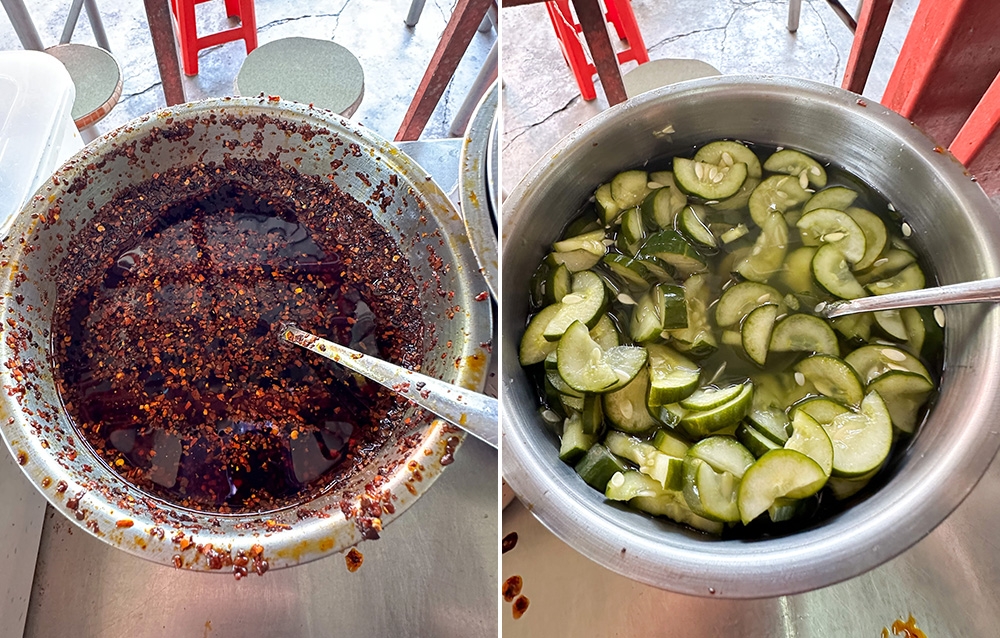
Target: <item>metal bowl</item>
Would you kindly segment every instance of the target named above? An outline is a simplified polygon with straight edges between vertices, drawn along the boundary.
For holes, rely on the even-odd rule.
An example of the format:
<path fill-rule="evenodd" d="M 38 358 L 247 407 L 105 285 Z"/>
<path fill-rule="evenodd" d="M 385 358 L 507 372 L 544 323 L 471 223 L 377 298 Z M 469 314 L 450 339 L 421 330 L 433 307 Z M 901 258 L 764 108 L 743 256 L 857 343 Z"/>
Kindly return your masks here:
<path fill-rule="evenodd" d="M 4 390 L 0 405 L 0 431 L 22 469 L 51 505 L 84 530 L 113 545 L 156 562 L 202 571 L 229 565 L 239 552 L 260 551 L 271 568 L 295 565 L 350 547 L 363 539 L 358 513 L 362 499 L 379 501 L 383 526 L 400 515 L 429 488 L 448 460 L 442 461 L 451 438 L 463 436 L 445 422 L 425 420 L 413 434 L 385 444 L 371 463 L 342 484 L 301 505 L 257 514 L 226 515 L 182 509 L 137 489 L 111 470 L 75 431 L 53 383 L 49 330 L 56 296 L 55 283 L 45 274 L 59 265 L 62 252 L 108 200 L 125 187 L 147 181 L 158 171 L 227 158 L 275 159 L 301 173 L 324 176 L 365 205 L 407 256 L 420 292 L 419 302 L 427 331 L 421 371 L 478 391 L 484 383 L 489 354 L 484 348 L 491 336 L 490 304 L 475 300 L 483 287 L 458 214 L 445 195 L 423 170 L 389 143 L 347 119 L 302 105 L 256 98 L 224 98 L 174 107 L 152 113 L 86 147 L 44 184 L 9 228 L 4 229 L 0 256 L 5 339 L 0 345 L 0 377 Z M 34 372 L 12 372 L 11 360 L 35 361 Z"/>
<path fill-rule="evenodd" d="M 609 504 L 557 458 L 557 441 L 539 422 L 535 389 L 518 363 L 517 347 L 526 321 L 529 278 L 550 245 L 599 185 L 619 171 L 660 160 L 714 139 L 729 138 L 793 147 L 839 165 L 883 193 L 913 228 L 913 240 L 942 284 L 1000 276 L 1000 220 L 986 196 L 962 166 L 909 122 L 881 106 L 834 87 L 796 79 L 726 76 L 685 82 L 644 94 L 606 111 L 573 131 L 532 168 L 505 203 L 503 231 L 502 375 L 504 476 L 528 508 L 546 527 L 578 551 L 615 572 L 656 587 L 694 595 L 740 598 L 769 597 L 815 589 L 858 575 L 894 557 L 920 540 L 951 513 L 978 482 L 1000 445 L 996 423 L 1000 408 L 1000 312 L 991 305 L 947 307 L 944 371 L 940 395 L 918 435 L 889 464 L 885 485 L 848 509 L 792 535 L 748 541 L 715 539 Z"/>

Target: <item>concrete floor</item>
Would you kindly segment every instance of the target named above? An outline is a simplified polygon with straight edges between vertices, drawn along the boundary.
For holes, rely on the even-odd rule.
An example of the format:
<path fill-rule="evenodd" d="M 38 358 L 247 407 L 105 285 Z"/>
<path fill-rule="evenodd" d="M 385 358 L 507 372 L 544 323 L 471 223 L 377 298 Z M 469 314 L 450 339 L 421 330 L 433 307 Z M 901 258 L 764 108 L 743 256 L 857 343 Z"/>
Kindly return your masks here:
<path fill-rule="evenodd" d="M 350 49 L 360 61 L 365 74 L 365 96 L 354 118 L 386 138 L 393 138 L 451 14 L 450 0 L 428 0 L 418 24 L 412 29 L 403 24 L 411 0 L 255 0 L 259 45 L 290 35 L 332 40 Z M 124 71 L 123 95 L 118 105 L 96 128 L 104 133 L 165 104 L 142 1 L 134 0 L 97 0 L 112 51 Z M 184 88 L 188 101 L 233 94 L 233 82 L 247 52 L 241 40 L 201 51 L 198 76 L 184 78 Z M 495 32 L 476 34 L 453 80 L 423 134 L 423 138 L 444 137 L 495 38 Z M 28 9 L 45 46 L 58 44 L 70 0 L 27 0 Z M 197 6 L 200 35 L 230 27 L 222 0 L 213 0 Z M 0 11 L 0 50 L 16 50 L 22 47 L 5 15 Z M 96 45 L 86 14 L 82 14 L 72 42 Z"/>
<path fill-rule="evenodd" d="M 794 35 L 785 29 L 789 1 L 783 0 L 632 0 L 632 6 L 651 59 L 684 58 L 706 61 L 724 74 L 756 73 L 792 76 L 840 85 L 854 36 L 824 0 L 803 0 L 799 30 Z M 608 107 L 598 80 L 596 101 L 584 102 L 568 67 L 564 62 L 552 27 L 542 4 L 502 10 L 503 32 L 518 36 L 505 41 L 500 58 L 504 80 L 503 105 L 502 185 L 508 194 L 537 159 L 569 131 Z M 917 7 L 918 0 L 897 0 L 893 5 L 865 95 L 876 100 L 881 97 L 901 45 Z M 860 0 L 845 0 L 844 5 L 854 12 Z M 637 67 L 636 62 L 622 64 L 623 73 Z"/>

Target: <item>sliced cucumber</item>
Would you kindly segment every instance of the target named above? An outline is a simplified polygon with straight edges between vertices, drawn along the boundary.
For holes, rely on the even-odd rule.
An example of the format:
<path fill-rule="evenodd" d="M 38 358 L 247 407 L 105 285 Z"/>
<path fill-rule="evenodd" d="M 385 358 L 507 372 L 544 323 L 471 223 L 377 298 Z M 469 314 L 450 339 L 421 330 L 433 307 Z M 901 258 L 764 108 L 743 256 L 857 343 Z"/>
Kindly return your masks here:
<path fill-rule="evenodd" d="M 611 184 L 607 183 L 600 186 L 595 192 L 595 208 L 598 216 L 604 225 L 611 225 L 621 212 L 622 208 L 615 200 L 612 195 Z"/>
<path fill-rule="evenodd" d="M 813 258 L 811 266 L 814 279 L 824 290 L 837 297 L 844 299 L 852 299 L 867 296 L 865 290 L 851 272 L 848 261 L 835 244 L 825 244 L 818 249 Z"/>
<path fill-rule="evenodd" d="M 699 458 L 708 463 L 718 472 L 728 472 L 738 479 L 742 479 L 746 471 L 754 462 L 755 458 L 746 447 L 733 437 L 716 435 L 708 437 L 691 446 L 687 452 L 688 456 Z"/>
<path fill-rule="evenodd" d="M 741 223 L 721 233 L 720 238 L 725 244 L 729 244 L 747 235 L 750 232 L 745 224 Z"/>
<path fill-rule="evenodd" d="M 718 243 L 714 235 L 704 222 L 705 214 L 705 206 L 694 204 L 684 207 L 678 217 L 678 226 L 681 231 L 695 243 L 705 248 L 714 249 L 718 248 Z"/>
<path fill-rule="evenodd" d="M 844 212 L 833 209 L 816 209 L 803 215 L 796 224 L 799 229 L 803 244 L 807 246 L 818 246 L 826 244 L 836 246 L 838 250 L 850 264 L 858 264 L 866 255 L 866 238 L 863 230 L 851 216 Z"/>
<path fill-rule="evenodd" d="M 687 323 L 687 312 L 683 287 L 671 284 L 659 284 L 639 298 L 633 310 L 630 325 L 630 333 L 633 339 L 638 342 L 645 342 L 658 338 L 664 329 L 674 329 L 686 327 Z"/>
<path fill-rule="evenodd" d="M 575 470 L 587 484 L 603 493 L 605 492 L 608 482 L 615 473 L 629 470 L 624 463 L 599 442 L 591 447 L 575 466 Z"/>
<path fill-rule="evenodd" d="M 925 282 L 925 277 L 919 265 L 914 263 L 908 266 L 898 273 L 890 278 L 870 283 L 866 287 L 873 295 L 881 295 L 899 292 L 918 290 L 924 288 Z"/>
<path fill-rule="evenodd" d="M 839 210 L 845 210 L 855 201 L 858 196 L 858 192 L 842 186 L 835 186 L 815 193 L 806 203 L 803 208 L 803 212 L 806 213 L 816 209 L 825 208 L 829 208 Z"/>
<path fill-rule="evenodd" d="M 545 330 L 549 323 L 561 310 L 557 303 L 544 308 L 530 320 L 520 343 L 519 356 L 519 361 L 522 366 L 527 366 L 542 362 L 551 353 L 555 351 L 558 342 L 547 340 L 544 335 Z"/>
<path fill-rule="evenodd" d="M 673 163 L 673 172 L 675 181 L 683 192 L 708 200 L 722 200 L 736 194 L 748 174 L 747 165 L 741 162 L 731 165 L 715 165 L 679 157 L 675 157 Z"/>
<path fill-rule="evenodd" d="M 748 202 L 750 214 L 754 222 L 761 226 L 772 212 L 784 213 L 809 199 L 810 194 L 800 186 L 797 178 L 785 175 L 775 175 L 765 179 L 755 188 Z"/>
<path fill-rule="evenodd" d="M 755 408 L 747 416 L 748 423 L 756 430 L 780 446 L 786 442 L 791 434 L 792 428 L 788 417 L 784 411 L 776 408 Z"/>
<path fill-rule="evenodd" d="M 900 311 L 907 333 L 907 349 L 917 356 L 933 356 L 940 351 L 943 339 L 943 326 L 938 323 L 938 318 L 943 319 L 943 309 L 926 307 L 904 309 Z M 936 312 L 940 317 L 935 317 Z"/>
<path fill-rule="evenodd" d="M 787 311 L 782 294 L 773 287 L 755 282 L 741 282 L 724 291 L 716 307 L 716 322 L 722 329 L 737 326 L 749 312 L 763 304 L 774 304 L 778 306 L 780 315 Z"/>
<path fill-rule="evenodd" d="M 680 425 L 691 437 L 700 438 L 715 433 L 730 427 L 735 427 L 744 417 L 752 406 L 753 398 L 753 384 L 748 382 L 743 385 L 741 392 L 729 402 L 710 410 L 702 411 L 686 411 L 680 421 Z"/>
<path fill-rule="evenodd" d="M 893 425 L 901 431 L 908 434 L 914 432 L 918 422 L 917 418 L 920 410 L 934 389 L 934 385 L 925 377 L 914 372 L 892 371 L 875 378 L 868 386 L 869 391 L 876 391 L 883 399 L 890 415 Z"/>
<path fill-rule="evenodd" d="M 762 225 L 762 230 L 749 254 L 736 265 L 735 271 L 748 280 L 762 283 L 766 283 L 781 267 L 786 255 L 788 243 L 788 228 L 784 217 L 781 213 L 773 212 L 765 219 Z"/>
<path fill-rule="evenodd" d="M 738 504 L 741 520 L 747 524 L 772 507 L 779 498 L 801 499 L 815 494 L 826 484 L 827 476 L 819 465 L 809 457 L 795 450 L 783 449 L 769 452 L 756 461 L 746 473 L 739 487 Z"/>
<path fill-rule="evenodd" d="M 656 431 L 652 441 L 654 446 L 660 451 L 671 456 L 679 458 L 683 458 L 691 445 L 679 436 L 670 432 L 661 429 Z"/>
<path fill-rule="evenodd" d="M 546 263 L 550 266 L 554 268 L 564 265 L 573 273 L 585 271 L 593 267 L 600 261 L 601 257 L 585 250 L 575 250 L 567 252 L 552 252 L 546 259 Z"/>
<path fill-rule="evenodd" d="M 845 360 L 857 373 L 863 382 L 867 384 L 882 375 L 891 371 L 911 372 L 922 376 L 933 384 L 933 379 L 925 366 L 915 357 L 909 353 L 899 348 L 883 345 L 870 345 L 856 349 L 846 356 Z"/>
<path fill-rule="evenodd" d="M 830 322 L 834 329 L 848 339 L 867 342 L 871 336 L 871 328 L 874 321 L 874 316 L 870 313 L 857 313 L 859 314 L 847 315 L 831 319 Z"/>
<path fill-rule="evenodd" d="M 864 234 L 866 243 L 865 252 L 861 259 L 853 266 L 859 270 L 871 267 L 883 252 L 887 242 L 887 232 L 884 224 L 878 216 L 868 210 L 856 207 L 850 207 L 845 211 L 858 225 Z"/>
<path fill-rule="evenodd" d="M 654 281 L 662 283 L 674 283 L 673 273 L 675 272 L 671 265 L 656 257 L 641 254 L 637 253 L 633 260 L 645 267 Z"/>
<path fill-rule="evenodd" d="M 566 331 L 559 343 L 557 350 L 558 375 L 571 387 L 582 392 L 601 393 L 614 391 L 625 386 L 644 368 L 647 357 L 645 348 L 629 346 L 619 346 L 604 352 L 590 336 L 586 325 L 576 320 Z"/>
<path fill-rule="evenodd" d="M 545 281 L 545 294 L 547 302 L 551 304 L 560 302 L 564 296 L 570 292 L 572 283 L 572 274 L 569 269 L 565 264 L 561 264 L 555 268 L 550 269 L 549 273 Z"/>
<path fill-rule="evenodd" d="M 804 246 L 796 249 L 787 255 L 778 278 L 778 282 L 789 288 L 793 294 L 819 297 L 822 293 L 817 287 L 812 274 L 812 261 L 816 252 L 817 248 Z"/>
<path fill-rule="evenodd" d="M 649 270 L 642 262 L 616 253 L 611 253 L 603 257 L 602 261 L 610 270 L 622 279 L 633 289 L 641 289 L 648 288 L 649 284 Z"/>
<path fill-rule="evenodd" d="M 608 247 L 604 244 L 605 232 L 602 228 L 580 235 L 558 241 L 553 244 L 553 250 L 561 253 L 583 250 L 600 257 L 605 255 Z"/>
<path fill-rule="evenodd" d="M 737 162 L 746 164 L 748 177 L 759 179 L 762 175 L 761 163 L 754 152 L 745 145 L 739 142 L 726 140 L 720 140 L 704 145 L 698 150 L 693 159 L 697 161 L 718 166 L 734 166 Z"/>
<path fill-rule="evenodd" d="M 825 475 L 829 477 L 832 471 L 834 451 L 832 442 L 822 425 L 810 416 L 807 412 L 800 410 L 795 413 L 792 422 L 793 434 L 785 444 L 784 448 L 800 452 L 813 460 L 822 468 Z"/>
<path fill-rule="evenodd" d="M 621 344 L 618 330 L 614 323 L 608 314 L 603 314 L 595 326 L 590 331 L 590 337 L 605 351 Z"/>
<path fill-rule="evenodd" d="M 782 352 L 802 352 L 824 354 L 835 356 L 839 356 L 839 345 L 836 335 L 827 322 L 815 316 L 803 314 L 794 314 L 788 316 L 777 323 L 774 327 L 769 346 L 771 350 Z"/>
<path fill-rule="evenodd" d="M 708 308 L 710 296 L 710 291 L 707 277 L 701 274 L 694 274 L 684 282 L 684 293 L 687 312 L 687 328 L 669 331 L 676 348 L 697 357 L 707 356 L 716 350 L 718 346 L 708 315 Z"/>
<path fill-rule="evenodd" d="M 739 511 L 737 503 L 737 497 L 740 481 L 729 472 L 716 472 L 710 464 L 700 458 L 692 457 L 689 453 L 684 460 L 684 485 L 683 494 L 688 505 L 697 515 L 722 522 L 735 522 L 739 520 Z"/>
<path fill-rule="evenodd" d="M 720 535 L 725 525 L 717 521 L 713 521 L 695 514 L 687 505 L 685 500 L 680 492 L 673 492 L 665 491 L 663 495 L 657 496 L 638 496 L 629 501 L 630 506 L 655 516 L 665 516 L 676 522 L 687 525 L 695 529 L 709 534 Z"/>
<path fill-rule="evenodd" d="M 649 192 L 648 185 L 648 174 L 641 170 L 629 170 L 617 174 L 610 183 L 611 196 L 620 209 L 625 210 L 639 205 Z"/>
<path fill-rule="evenodd" d="M 869 392 L 861 403 L 860 413 L 850 412 L 837 416 L 832 423 L 823 425 L 833 444 L 834 451 L 833 474 L 840 477 L 855 478 L 866 474 L 878 468 L 888 456 L 892 440 L 892 421 L 885 403 L 877 392 Z"/>
<path fill-rule="evenodd" d="M 648 432 L 657 426 L 657 422 L 649 412 L 646 406 L 649 378 L 648 373 L 644 367 L 630 383 L 618 391 L 603 395 L 603 410 L 605 416 L 612 426 L 621 431 L 631 434 L 642 434 Z"/>
<path fill-rule="evenodd" d="M 675 219 L 678 213 L 683 209 L 687 202 L 687 197 L 675 184 L 671 173 L 667 172 L 665 175 L 670 176 L 668 185 L 664 183 L 664 187 L 652 191 L 643 201 L 640 208 L 645 225 L 649 228 L 663 230 L 673 228 Z"/>
<path fill-rule="evenodd" d="M 584 432 L 581 414 L 574 412 L 564 422 L 559 453 L 559 459 L 567 463 L 573 464 L 583 457 L 595 442 L 595 436 Z"/>
<path fill-rule="evenodd" d="M 800 412 L 804 412 L 812 418 L 822 425 L 831 423 L 837 416 L 852 411 L 847 406 L 842 403 L 826 397 L 812 397 L 795 404 L 792 409 L 793 418 L 796 413 Z"/>
<path fill-rule="evenodd" d="M 776 443 L 745 422 L 743 422 L 737 428 L 735 434 L 737 440 L 747 448 L 752 453 L 755 458 L 759 458 L 768 452 L 775 449 L 781 449 L 782 446 Z"/>
<path fill-rule="evenodd" d="M 800 185 L 805 186 L 802 182 L 801 175 L 805 174 L 805 178 L 809 184 L 816 188 L 826 187 L 827 177 L 825 169 L 817 161 L 805 154 L 791 149 L 783 149 L 772 154 L 765 162 L 763 166 L 765 170 L 776 173 L 782 173 L 800 178 Z"/>
<path fill-rule="evenodd" d="M 843 360 L 833 356 L 822 354 L 817 354 L 804 359 L 794 366 L 795 371 L 802 374 L 808 382 L 812 384 L 819 393 L 849 405 L 857 405 L 862 401 L 864 394 L 862 383 L 853 367 Z"/>
<path fill-rule="evenodd" d="M 650 385 L 648 399 L 648 405 L 652 407 L 675 403 L 690 396 L 698 387 L 700 376 L 700 368 L 688 359 L 667 346 L 659 344 L 651 344 L 647 346 L 648 354 L 648 366 L 650 374 Z"/>
<path fill-rule="evenodd" d="M 772 334 L 779 309 L 776 304 L 766 304 L 756 308 L 748 314 L 742 322 L 741 331 L 742 346 L 748 357 L 760 366 L 764 366 L 766 361 Z"/>
<path fill-rule="evenodd" d="M 664 230 L 653 234 L 648 238 L 640 250 L 641 254 L 659 258 L 676 269 L 682 275 L 686 275 L 704 270 L 706 265 L 706 260 L 693 246 L 674 230 Z"/>
<path fill-rule="evenodd" d="M 711 200 L 705 203 L 716 211 L 733 211 L 747 208 L 751 195 L 760 183 L 761 179 L 748 176 L 738 191 L 731 197 L 718 201 Z"/>
<path fill-rule="evenodd" d="M 907 338 L 907 330 L 900 311 L 895 309 L 891 310 L 876 311 L 872 313 L 876 324 L 887 336 L 898 341 L 905 341 Z"/>
<path fill-rule="evenodd" d="M 882 256 L 876 259 L 870 268 L 857 272 L 857 279 L 863 285 L 889 278 L 898 273 L 911 264 L 915 263 L 916 259 L 915 255 L 908 251 L 896 249 L 890 249 Z"/>
<path fill-rule="evenodd" d="M 710 410 L 730 402 L 742 393 L 744 388 L 744 384 L 734 384 L 724 387 L 706 386 L 698 389 L 688 397 L 680 402 L 681 407 L 687 410 L 698 411 Z"/>
<path fill-rule="evenodd" d="M 757 374 L 754 379 L 755 387 L 753 408 L 760 409 L 779 408 L 783 409 L 817 392 L 813 386 L 806 379 L 804 375 L 796 375 L 790 371 L 766 374 L 768 373 Z"/>
<path fill-rule="evenodd" d="M 583 426 L 583 432 L 589 435 L 598 436 L 603 433 L 604 425 L 604 419 L 601 396 L 596 394 L 586 394 L 583 398 L 581 409 L 579 410 Z"/>
<path fill-rule="evenodd" d="M 605 497 L 610 500 L 617 501 L 628 501 L 637 497 L 654 497 L 662 495 L 664 490 L 654 479 L 638 471 L 630 470 L 623 472 L 617 472 L 609 479 L 605 492 Z"/>
<path fill-rule="evenodd" d="M 562 301 L 554 307 L 559 309 L 546 326 L 543 333 L 546 340 L 553 341 L 558 341 L 573 322 L 579 321 L 592 328 L 601 317 L 607 302 L 607 297 L 604 283 L 599 276 L 589 270 L 577 273 L 573 276 L 571 292 L 563 297 Z"/>

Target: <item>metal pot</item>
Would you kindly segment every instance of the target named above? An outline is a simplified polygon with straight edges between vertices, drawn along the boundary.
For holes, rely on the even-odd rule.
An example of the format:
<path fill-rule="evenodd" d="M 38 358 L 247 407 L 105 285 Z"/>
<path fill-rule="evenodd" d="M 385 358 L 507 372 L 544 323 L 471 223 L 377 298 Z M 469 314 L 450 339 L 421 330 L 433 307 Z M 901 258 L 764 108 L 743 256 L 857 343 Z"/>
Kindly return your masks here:
<path fill-rule="evenodd" d="M 789 536 L 746 541 L 712 539 L 671 524 L 610 505 L 557 458 L 557 442 L 538 421 L 536 391 L 518 364 L 517 349 L 528 311 L 526 290 L 532 272 L 563 228 L 599 185 L 619 171 L 656 162 L 711 140 L 726 138 L 793 147 L 839 165 L 877 189 L 900 211 L 913 229 L 912 238 L 942 285 L 1000 275 L 1000 220 L 982 190 L 956 160 L 899 115 L 837 88 L 797 79 L 727 76 L 686 82 L 647 93 L 608 110 L 573 131 L 533 167 L 506 202 L 503 228 L 502 323 L 503 472 L 528 509 L 549 529 L 580 552 L 615 572 L 657 587 L 694 595 L 740 598 L 776 596 L 818 588 L 852 577 L 883 563 L 916 543 L 950 514 L 977 483 L 1000 445 L 996 424 L 1000 400 L 1000 312 L 991 305 L 946 307 L 945 369 L 939 397 L 918 435 L 890 463 L 885 485 L 845 511 Z"/>
<path fill-rule="evenodd" d="M 407 256 L 420 290 L 420 308 L 427 331 L 421 371 L 478 391 L 485 381 L 491 328 L 490 303 L 476 300 L 486 295 L 459 216 L 445 195 L 423 170 L 389 143 L 347 119 L 305 106 L 260 98 L 226 98 L 173 107 L 152 113 L 86 147 L 44 184 L 23 211 L 2 234 L 2 282 L 6 340 L 0 345 L 0 360 L 34 360 L 37 369 L 15 379 L 9 364 L 0 368 L 4 391 L 0 406 L 0 432 L 25 473 L 56 510 L 101 540 L 150 560 L 195 570 L 220 569 L 242 552 L 262 555 L 271 568 L 295 565 L 346 549 L 363 539 L 357 516 L 344 516 L 369 492 L 388 504 L 379 515 L 383 526 L 397 517 L 428 489 L 448 461 L 441 459 L 464 435 L 440 420 L 428 421 L 404 440 L 388 442 L 365 468 L 343 484 L 301 505 L 258 514 L 224 515 L 183 509 L 138 490 L 105 465 L 76 432 L 54 386 L 49 347 L 56 284 L 43 273 L 59 263 L 61 251 L 108 200 L 125 187 L 149 180 L 155 172 L 202 162 L 220 162 L 225 158 L 275 158 L 305 174 L 326 176 L 367 207 Z M 12 347 L 11 336 L 32 337 L 20 350 Z M 262 144 L 244 144 L 256 137 Z"/>

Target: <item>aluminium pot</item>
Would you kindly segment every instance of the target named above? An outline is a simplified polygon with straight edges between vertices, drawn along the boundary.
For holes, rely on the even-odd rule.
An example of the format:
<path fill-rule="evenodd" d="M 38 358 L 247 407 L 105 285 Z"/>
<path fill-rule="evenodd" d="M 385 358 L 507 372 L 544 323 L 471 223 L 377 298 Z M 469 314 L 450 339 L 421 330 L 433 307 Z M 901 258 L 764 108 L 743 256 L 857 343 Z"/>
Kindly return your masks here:
<path fill-rule="evenodd" d="M 465 436 L 442 420 L 418 419 L 419 427 L 407 436 L 389 440 L 360 472 L 309 501 L 265 513 L 225 514 L 184 509 L 137 489 L 111 470 L 76 432 L 54 386 L 48 335 L 56 296 L 55 283 L 42 274 L 60 260 L 61 250 L 120 189 L 149 180 L 157 171 L 199 163 L 271 157 L 301 173 L 326 177 L 367 207 L 406 255 L 420 292 L 420 309 L 426 330 L 421 366 L 425 373 L 474 390 L 482 389 L 490 355 L 491 309 L 481 280 L 459 216 L 447 197 L 419 166 L 388 142 L 355 123 L 327 111 L 266 98 L 222 98 L 168 108 L 150 114 L 96 141 L 75 156 L 39 189 L 27 205 L 1 232 L 2 285 L 6 336 L 32 337 L 23 348 L 14 349 L 9 338 L 0 343 L 0 361 L 34 360 L 36 370 L 14 379 L 9 365 L 0 366 L 0 431 L 21 469 L 52 506 L 80 528 L 110 544 L 152 561 L 195 570 L 227 568 L 238 554 L 263 555 L 270 568 L 292 566 L 343 550 L 363 540 L 363 530 L 356 515 L 367 492 L 389 504 L 379 516 L 382 525 L 390 523 L 426 492 L 451 458 L 443 459 Z"/>
<path fill-rule="evenodd" d="M 957 161 L 901 116 L 841 89 L 804 80 L 766 77 L 726 76 L 684 82 L 646 93 L 608 110 L 573 131 L 540 159 L 505 202 L 503 223 L 502 392 L 504 476 L 529 510 L 551 531 L 581 553 L 609 569 L 646 584 L 685 594 L 737 598 L 771 597 L 815 589 L 861 574 L 910 548 L 945 519 L 977 484 L 1000 445 L 996 415 L 1000 413 L 1000 311 L 993 305 L 946 306 L 944 369 L 939 395 L 918 435 L 890 460 L 884 485 L 851 507 L 794 534 L 756 540 L 720 540 L 610 504 L 557 458 L 558 440 L 539 422 L 536 390 L 518 361 L 518 345 L 528 316 L 528 288 L 532 272 L 566 225 L 591 197 L 595 187 L 625 169 L 650 165 L 715 139 L 728 138 L 798 149 L 853 173 L 886 197 L 913 228 L 912 240 L 941 285 L 1000 276 L 1000 219 L 982 190 Z"/>

